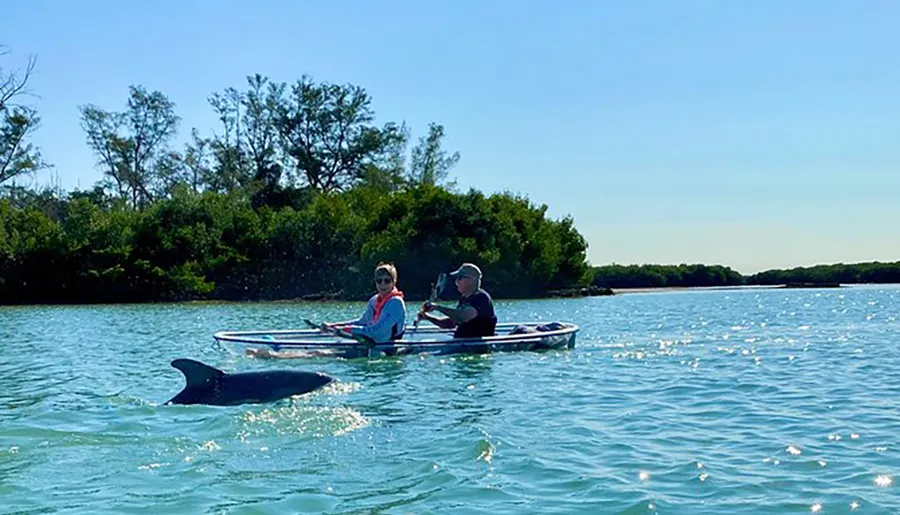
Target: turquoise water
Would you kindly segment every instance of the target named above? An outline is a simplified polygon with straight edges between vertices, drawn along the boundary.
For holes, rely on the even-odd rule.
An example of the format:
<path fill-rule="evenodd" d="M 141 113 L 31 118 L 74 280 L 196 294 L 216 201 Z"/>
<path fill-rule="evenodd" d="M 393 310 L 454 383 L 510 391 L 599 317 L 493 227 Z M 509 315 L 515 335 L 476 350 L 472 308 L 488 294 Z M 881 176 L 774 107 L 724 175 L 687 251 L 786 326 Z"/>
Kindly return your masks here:
<path fill-rule="evenodd" d="M 216 347 L 210 335 L 222 329 L 297 328 L 301 317 L 335 320 L 354 316 L 363 305 L 271 303 L 0 308 L 0 335 L 6 347 L 0 359 L 0 513 L 618 513 L 622 514 L 817 513 L 898 513 L 900 506 L 896 482 L 900 473 L 900 345 L 900 287 L 860 287 L 835 290 L 688 291 L 563 300 L 499 302 L 496 310 L 505 321 L 564 320 L 581 324 L 576 350 L 447 358 L 418 356 L 367 361 L 299 360 L 272 362 L 231 355 Z M 315 394 L 273 404 L 232 407 L 160 406 L 183 387 L 183 377 L 168 362 L 187 356 L 233 372 L 277 367 L 326 371 L 341 380 Z"/>

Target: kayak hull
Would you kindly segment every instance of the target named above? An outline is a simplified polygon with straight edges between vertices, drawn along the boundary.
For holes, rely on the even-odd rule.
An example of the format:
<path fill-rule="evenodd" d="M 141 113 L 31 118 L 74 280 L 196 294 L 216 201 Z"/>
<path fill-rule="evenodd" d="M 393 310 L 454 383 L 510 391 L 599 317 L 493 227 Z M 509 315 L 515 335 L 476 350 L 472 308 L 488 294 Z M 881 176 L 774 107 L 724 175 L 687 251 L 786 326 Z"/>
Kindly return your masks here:
<path fill-rule="evenodd" d="M 436 355 L 558 350 L 574 348 L 579 327 L 569 323 L 557 323 L 529 322 L 498 324 L 495 336 L 475 338 L 453 338 L 453 330 L 432 327 L 408 328 L 405 336 L 400 340 L 379 344 L 366 344 L 313 329 L 254 331 L 222 331 L 214 335 L 215 341 L 230 351 L 263 357 L 275 355 L 286 357 L 329 357 L 349 359 L 424 354 Z"/>

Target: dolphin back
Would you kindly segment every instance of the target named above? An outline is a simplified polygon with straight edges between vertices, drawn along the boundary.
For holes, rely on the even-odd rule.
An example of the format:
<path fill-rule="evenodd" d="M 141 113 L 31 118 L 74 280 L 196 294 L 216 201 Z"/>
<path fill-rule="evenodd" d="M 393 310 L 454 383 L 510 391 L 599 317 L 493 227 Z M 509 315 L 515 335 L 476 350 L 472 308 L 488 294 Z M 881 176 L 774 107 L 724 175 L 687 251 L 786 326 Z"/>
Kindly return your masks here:
<path fill-rule="evenodd" d="M 248 403 L 270 402 L 286 397 L 311 392 L 335 380 L 332 376 L 319 372 L 284 371 L 283 370 L 250 372 L 227 374 L 220 370 L 200 362 L 189 359 L 176 359 L 170 364 L 184 374 L 186 383 L 184 389 L 165 404 L 191 404 L 234 405 Z"/>

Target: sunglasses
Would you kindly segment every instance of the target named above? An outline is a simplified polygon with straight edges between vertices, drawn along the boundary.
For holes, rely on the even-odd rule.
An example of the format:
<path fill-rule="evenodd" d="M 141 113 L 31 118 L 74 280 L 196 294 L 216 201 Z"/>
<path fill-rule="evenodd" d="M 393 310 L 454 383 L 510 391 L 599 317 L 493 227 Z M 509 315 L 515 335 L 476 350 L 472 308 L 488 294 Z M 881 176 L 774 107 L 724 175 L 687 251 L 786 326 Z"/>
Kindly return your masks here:
<path fill-rule="evenodd" d="M 394 280 L 390 277 L 377 277 L 379 278 L 375 278 L 375 283 L 378 284 L 390 284 Z"/>

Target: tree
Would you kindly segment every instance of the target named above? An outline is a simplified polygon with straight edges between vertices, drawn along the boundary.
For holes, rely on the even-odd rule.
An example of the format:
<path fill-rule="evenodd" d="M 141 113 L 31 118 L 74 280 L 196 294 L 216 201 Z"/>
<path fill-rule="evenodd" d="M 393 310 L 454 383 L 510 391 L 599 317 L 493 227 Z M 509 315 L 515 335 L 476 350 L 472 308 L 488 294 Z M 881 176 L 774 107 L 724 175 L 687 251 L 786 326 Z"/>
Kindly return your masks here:
<path fill-rule="evenodd" d="M 427 136 L 420 138 L 419 143 L 413 148 L 412 153 L 409 174 L 409 181 L 414 184 L 420 184 L 437 185 L 445 181 L 451 168 L 461 159 L 458 151 L 449 156 L 441 147 L 441 141 L 444 136 L 444 128 L 442 124 L 430 123 Z"/>
<path fill-rule="evenodd" d="M 171 172 L 171 155 L 167 149 L 168 142 L 176 133 L 180 119 L 174 112 L 174 103 L 159 91 L 149 92 L 141 86 L 130 86 L 126 112 L 107 112 L 93 105 L 81 106 L 82 125 L 87 135 L 88 144 L 97 155 L 106 175 L 114 181 L 114 185 L 120 196 L 130 200 L 133 207 L 142 208 L 164 193 L 167 185 L 161 178 Z"/>
<path fill-rule="evenodd" d="M 184 182 L 194 191 L 198 192 L 206 186 L 212 186 L 215 182 L 215 175 L 209 162 L 210 146 L 210 139 L 205 139 L 200 137 L 198 132 L 195 128 L 191 134 L 193 142 L 185 145 L 185 150 L 184 154 L 181 158 L 181 162 L 184 168 L 183 177 Z"/>
<path fill-rule="evenodd" d="M 395 192 L 402 188 L 406 183 L 404 176 L 406 161 L 405 155 L 409 137 L 409 132 L 405 124 L 401 124 L 397 129 L 396 133 L 388 143 L 379 157 L 372 162 L 364 164 L 357 185 L 369 190 L 383 193 Z"/>
<path fill-rule="evenodd" d="M 379 162 L 404 137 L 401 128 L 391 122 L 380 128 L 371 125 L 375 115 L 370 106 L 371 100 L 363 87 L 325 83 L 316 84 L 305 74 L 291 89 L 290 95 L 280 102 L 277 119 L 280 135 L 284 141 L 286 153 L 293 159 L 296 172 L 301 173 L 307 184 L 326 194 L 334 190 L 343 190 L 358 182 L 365 173 L 367 164 Z"/>
<path fill-rule="evenodd" d="M 38 128 L 40 120 L 36 110 L 31 107 L 13 103 L 16 98 L 26 93 L 26 87 L 36 61 L 33 57 L 29 59 L 24 72 L 6 72 L 0 66 L 0 184 L 14 177 L 36 171 L 47 166 L 41 159 L 39 150 L 27 141 L 27 137 Z M 4 47 L 0 46 L 0 58 L 10 52 Z"/>
<path fill-rule="evenodd" d="M 245 112 L 242 118 L 248 156 L 252 163 L 255 180 L 265 182 L 266 178 L 272 179 L 272 171 L 276 165 L 280 165 L 278 158 L 278 109 L 284 97 L 286 85 L 272 83 L 266 78 L 257 74 L 247 78 L 249 87 L 241 102 Z"/>
<path fill-rule="evenodd" d="M 205 140 L 210 149 L 214 164 L 207 186 L 211 191 L 224 192 L 231 191 L 238 187 L 249 183 L 252 177 L 243 148 L 241 129 L 241 106 L 243 95 L 233 88 L 228 88 L 222 93 L 214 93 L 208 100 L 222 124 L 223 132 Z M 199 144 L 200 140 L 194 142 Z"/>
<path fill-rule="evenodd" d="M 268 78 L 256 74 L 247 77 L 248 89 L 243 92 L 231 87 L 211 95 L 208 100 L 222 124 L 222 132 L 207 139 L 194 138 L 194 144 L 189 146 L 187 152 L 195 154 L 208 150 L 213 162 L 205 184 L 208 189 L 219 192 L 227 192 L 256 183 L 257 188 L 268 191 L 275 191 L 278 187 L 282 177 L 284 151 L 280 135 L 277 116 L 284 97 L 285 85 L 272 83 Z"/>

